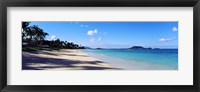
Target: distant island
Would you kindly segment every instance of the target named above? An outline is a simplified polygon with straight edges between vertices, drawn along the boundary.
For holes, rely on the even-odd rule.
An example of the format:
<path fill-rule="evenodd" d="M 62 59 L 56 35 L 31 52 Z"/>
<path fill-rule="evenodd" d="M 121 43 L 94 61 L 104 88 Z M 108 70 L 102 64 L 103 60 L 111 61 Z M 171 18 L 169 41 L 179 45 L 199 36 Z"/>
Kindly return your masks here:
<path fill-rule="evenodd" d="M 152 47 L 147 48 L 140 46 L 134 46 L 130 48 L 127 49 L 161 49 L 159 48 L 150 48 Z"/>
<path fill-rule="evenodd" d="M 92 48 L 87 46 L 82 46 L 86 49 L 98 50 L 111 49 L 144 49 L 151 50 L 152 49 L 157 50 L 161 48 L 154 48 L 150 47 L 146 48 L 142 46 L 133 46 L 129 48 L 99 48 L 101 47 L 96 48 Z"/>

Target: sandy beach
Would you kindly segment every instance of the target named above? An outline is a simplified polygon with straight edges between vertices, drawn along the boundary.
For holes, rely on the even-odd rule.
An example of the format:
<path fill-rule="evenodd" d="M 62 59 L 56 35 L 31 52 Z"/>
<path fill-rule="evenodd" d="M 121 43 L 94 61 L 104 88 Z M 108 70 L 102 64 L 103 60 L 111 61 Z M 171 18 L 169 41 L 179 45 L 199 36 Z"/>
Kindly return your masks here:
<path fill-rule="evenodd" d="M 22 70 L 112 70 L 114 69 L 115 70 L 119 68 L 115 68 L 110 65 L 109 64 L 99 60 L 93 57 L 88 56 L 87 53 L 81 52 L 80 50 L 76 49 L 63 49 L 59 50 L 47 51 L 43 50 L 27 52 L 23 51 L 22 54 Z"/>
<path fill-rule="evenodd" d="M 52 22 L 38 21 L 40 22 L 32 21 L 22 22 L 21 30 L 22 28 L 22 70 L 178 70 L 179 68 L 178 37 L 178 22 L 114 22 L 85 22 L 83 21 L 78 24 L 80 22 Z M 166 34 L 168 37 L 160 36 L 160 34 Z M 154 34 L 148 30 L 155 30 Z M 90 25 L 91 29 L 87 29 Z"/>

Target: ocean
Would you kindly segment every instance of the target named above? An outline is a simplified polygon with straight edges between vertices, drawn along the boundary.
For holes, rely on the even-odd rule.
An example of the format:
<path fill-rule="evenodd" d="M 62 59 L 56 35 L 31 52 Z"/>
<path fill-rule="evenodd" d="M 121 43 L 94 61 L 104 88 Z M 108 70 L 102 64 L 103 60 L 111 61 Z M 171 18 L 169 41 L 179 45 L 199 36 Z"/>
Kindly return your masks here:
<path fill-rule="evenodd" d="M 87 49 L 81 51 L 88 53 L 88 55 L 96 58 L 103 61 L 108 63 L 113 66 L 116 67 L 123 69 L 134 70 L 178 70 L 178 49 Z"/>

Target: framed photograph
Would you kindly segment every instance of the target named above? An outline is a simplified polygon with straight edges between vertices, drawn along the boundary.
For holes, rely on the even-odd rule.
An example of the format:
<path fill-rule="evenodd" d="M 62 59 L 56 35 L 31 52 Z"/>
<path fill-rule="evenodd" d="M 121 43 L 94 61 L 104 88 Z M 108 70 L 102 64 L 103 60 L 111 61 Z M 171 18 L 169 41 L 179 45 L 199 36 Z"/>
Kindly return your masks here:
<path fill-rule="evenodd" d="M 114 0 L 116 1 L 108 0 L 95 1 L 89 0 L 48 0 L 44 1 L 40 0 L 27 1 L 23 0 L 8 0 L 6 1 L 1 1 L 0 40 L 0 54 L 1 91 L 15 92 L 20 91 L 20 92 L 42 91 L 72 91 L 76 92 L 85 91 L 118 91 L 153 92 L 157 91 L 170 92 L 184 92 L 199 91 L 199 53 L 198 49 L 199 43 L 199 18 L 200 4 L 199 0 L 173 0 L 169 1 L 161 0 Z"/>

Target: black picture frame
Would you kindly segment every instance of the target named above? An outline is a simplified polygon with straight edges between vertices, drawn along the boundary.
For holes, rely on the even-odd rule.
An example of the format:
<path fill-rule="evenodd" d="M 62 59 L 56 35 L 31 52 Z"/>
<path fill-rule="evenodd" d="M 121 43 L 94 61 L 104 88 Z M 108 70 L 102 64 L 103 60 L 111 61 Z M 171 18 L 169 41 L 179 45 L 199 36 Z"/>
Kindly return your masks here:
<path fill-rule="evenodd" d="M 84 91 L 97 92 L 103 91 L 116 92 L 199 92 L 200 90 L 200 85 L 199 87 L 200 79 L 199 80 L 200 76 L 199 70 L 200 71 L 199 59 L 198 54 L 199 56 L 199 44 L 200 26 L 200 0 L 97 0 L 99 1 L 91 0 L 1 0 L 0 3 L 0 15 L 1 13 L 0 22 L 0 90 L 3 92 L 33 92 L 37 91 L 38 92 L 42 91 L 59 92 L 67 91 L 70 92 L 80 92 Z M 194 75 L 193 81 L 194 85 L 160 85 L 126 85 L 117 85 L 119 86 L 111 85 L 86 85 L 88 86 L 80 85 L 75 86 L 71 85 L 64 86 L 54 85 L 50 86 L 46 85 L 38 86 L 40 85 L 7 85 L 7 31 L 7 7 L 69 7 L 67 6 L 74 7 L 89 7 L 87 6 L 96 7 L 149 7 L 193 7 L 193 29 L 194 27 L 193 36 L 193 43 L 194 43 L 193 47 L 194 53 L 193 51 L 194 66 L 193 71 Z"/>

